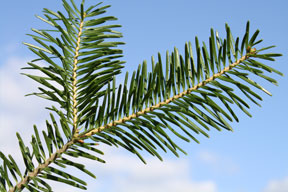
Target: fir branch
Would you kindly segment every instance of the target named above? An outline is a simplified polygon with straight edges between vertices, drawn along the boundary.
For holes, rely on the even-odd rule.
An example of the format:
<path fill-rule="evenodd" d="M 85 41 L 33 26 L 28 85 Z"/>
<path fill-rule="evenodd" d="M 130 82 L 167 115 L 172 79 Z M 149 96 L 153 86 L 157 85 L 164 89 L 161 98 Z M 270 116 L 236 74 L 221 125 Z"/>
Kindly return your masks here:
<path fill-rule="evenodd" d="M 183 92 L 176 95 L 164 101 L 154 105 L 136 113 L 123 118 L 116 121 L 114 121 L 104 126 L 99 127 L 91 130 L 85 133 L 82 133 L 78 136 L 81 138 L 88 138 L 95 134 L 96 134 L 102 131 L 118 124 L 125 123 L 123 122 L 128 121 L 134 118 L 136 118 L 142 115 L 161 107 L 163 105 L 168 104 L 173 101 L 183 97 L 188 94 L 195 90 L 196 90 L 207 84 L 217 78 L 221 76 L 225 73 L 229 71 L 238 65 L 242 62 L 248 59 L 251 54 L 255 55 L 255 52 L 250 52 L 245 55 L 235 62 L 231 64 L 218 73 L 217 73 L 205 80 L 199 83 L 193 87 L 188 89 Z"/>

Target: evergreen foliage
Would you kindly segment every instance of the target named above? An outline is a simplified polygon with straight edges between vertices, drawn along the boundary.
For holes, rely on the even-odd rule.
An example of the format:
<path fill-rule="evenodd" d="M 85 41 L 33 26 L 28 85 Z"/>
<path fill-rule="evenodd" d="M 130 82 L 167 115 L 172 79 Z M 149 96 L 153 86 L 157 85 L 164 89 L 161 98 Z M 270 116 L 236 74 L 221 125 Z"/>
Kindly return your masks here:
<path fill-rule="evenodd" d="M 185 151 L 170 137 L 173 135 L 187 142 L 194 141 L 198 143 L 197 135 L 202 134 L 209 138 L 207 131 L 214 128 L 220 131 L 224 129 L 231 131 L 230 122 L 238 120 L 233 104 L 250 117 L 248 100 L 260 106 L 258 102 L 262 99 L 256 91 L 261 91 L 269 95 L 270 93 L 251 78 L 262 78 L 277 85 L 277 81 L 268 75 L 272 73 L 283 74 L 262 62 L 271 61 L 282 54 L 266 52 L 275 46 L 261 47 L 262 40 L 258 40 L 259 29 L 255 33 L 250 33 L 248 21 L 243 37 L 234 39 L 229 26 L 225 25 L 226 37 L 222 38 L 212 29 L 207 45 L 195 38 L 195 47 L 189 42 L 185 44 L 184 54 L 180 54 L 177 48 L 163 56 L 159 53 L 157 58 L 152 57 L 151 71 L 147 70 L 146 60 L 130 75 L 126 73 L 125 80 L 121 83 L 117 83 L 117 75 L 121 73 L 124 63 L 121 59 L 122 51 L 118 46 L 125 43 L 118 41 L 123 35 L 115 30 L 122 26 L 108 23 L 117 19 L 112 16 L 101 16 L 109 6 L 104 6 L 100 3 L 94 6 L 86 8 L 83 0 L 80 6 L 73 1 L 62 0 L 66 13 L 52 11 L 44 8 L 44 17 L 36 16 L 49 25 L 50 29 L 32 29 L 33 33 L 29 35 L 35 40 L 34 44 L 24 43 L 38 58 L 28 63 L 23 74 L 39 83 L 39 92 L 30 94 L 53 101 L 55 105 L 46 107 L 50 112 L 50 119 L 46 121 L 46 130 L 40 133 L 35 124 L 29 147 L 17 132 L 17 137 L 25 166 L 25 170 L 21 171 L 18 164 L 11 155 L 5 155 L 0 151 L 0 191 L 20 191 L 25 188 L 31 191 L 53 191 L 47 181 L 52 180 L 68 184 L 81 189 L 86 189 L 86 182 L 76 176 L 69 174 L 69 167 L 74 167 L 94 178 L 95 176 L 80 162 L 71 161 L 68 157 L 82 157 L 105 163 L 101 156 L 105 154 L 97 148 L 97 144 L 105 144 L 124 148 L 128 151 L 136 155 L 145 163 L 145 159 L 141 155 L 141 151 L 145 151 L 162 160 L 159 151 L 170 152 L 177 156 Z M 33 75 L 28 73 L 29 70 L 38 71 L 44 75 Z M 68 168 L 63 170 L 56 167 Z"/>

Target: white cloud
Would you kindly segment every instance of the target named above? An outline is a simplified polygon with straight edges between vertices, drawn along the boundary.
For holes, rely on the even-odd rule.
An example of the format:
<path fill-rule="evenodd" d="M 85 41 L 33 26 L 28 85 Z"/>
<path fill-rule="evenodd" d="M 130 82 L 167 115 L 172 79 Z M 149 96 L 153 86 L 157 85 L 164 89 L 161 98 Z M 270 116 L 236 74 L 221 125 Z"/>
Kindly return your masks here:
<path fill-rule="evenodd" d="M 163 191 L 168 192 L 173 192 L 177 191 L 182 192 L 216 192 L 216 187 L 214 183 L 209 181 L 203 182 L 193 182 L 189 180 L 178 179 L 174 178 L 170 178 L 170 180 L 168 179 L 164 181 L 160 182 L 156 181 L 147 183 L 148 182 L 142 181 L 133 181 L 125 179 L 120 179 L 117 183 L 117 188 L 115 187 L 113 191 L 117 191 L 117 189 L 121 192 L 136 192 L 134 191 L 141 192 L 159 192 Z"/>
<path fill-rule="evenodd" d="M 107 162 L 104 166 L 94 162 L 94 166 L 88 162 L 89 167 L 94 170 L 93 172 L 97 173 L 98 179 L 94 182 L 102 184 L 97 186 L 99 191 L 108 191 L 131 192 L 159 192 L 163 191 L 168 192 L 173 192 L 177 191 L 182 192 L 217 192 L 217 186 L 215 182 L 210 180 L 198 181 L 194 181 L 191 174 L 191 169 L 188 159 L 164 158 L 167 159 L 162 162 L 152 157 L 144 158 L 148 161 L 146 165 L 134 156 L 126 153 L 121 149 L 110 149 L 105 147 L 104 149 Z M 88 188 L 92 191 L 96 191 L 97 189 L 89 181 Z"/>
<path fill-rule="evenodd" d="M 14 57 L 7 60 L 4 64 L 0 66 L 0 132 L 1 130 L 0 139 L 0 150 L 6 154 L 11 154 L 17 159 L 22 159 L 19 150 L 18 145 L 18 141 L 16 137 L 16 132 L 19 132 L 26 145 L 28 145 L 30 141 L 31 136 L 33 129 L 33 124 L 36 124 L 39 128 L 43 126 L 45 122 L 44 120 L 48 113 L 44 113 L 45 109 L 44 109 L 48 102 L 47 102 L 34 96 L 27 97 L 23 96 L 34 91 L 36 88 L 37 84 L 23 75 L 20 75 L 20 69 L 26 65 L 27 58 L 22 58 Z"/>
<path fill-rule="evenodd" d="M 269 182 L 265 190 L 263 191 L 266 192 L 287 192 L 288 190 L 288 177 L 285 177 L 287 178 L 277 180 L 273 180 L 269 181 Z"/>

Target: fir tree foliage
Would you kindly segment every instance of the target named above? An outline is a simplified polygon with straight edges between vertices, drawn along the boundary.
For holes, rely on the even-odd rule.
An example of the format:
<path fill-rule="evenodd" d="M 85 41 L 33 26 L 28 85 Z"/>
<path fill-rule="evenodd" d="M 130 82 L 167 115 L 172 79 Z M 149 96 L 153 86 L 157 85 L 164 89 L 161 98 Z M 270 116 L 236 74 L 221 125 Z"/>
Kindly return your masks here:
<path fill-rule="evenodd" d="M 207 131 L 211 129 L 233 131 L 228 122 L 238 121 L 234 105 L 250 117 L 248 102 L 252 102 L 260 106 L 258 102 L 262 100 L 258 92 L 272 94 L 251 78 L 262 78 L 277 85 L 277 81 L 271 77 L 271 73 L 282 75 L 282 73 L 265 64 L 266 61 L 272 61 L 281 54 L 266 52 L 275 46 L 261 47 L 262 40 L 258 40 L 259 30 L 251 34 L 248 21 L 243 37 L 234 39 L 229 26 L 225 25 L 226 37 L 222 38 L 212 29 L 208 42 L 201 43 L 196 36 L 194 46 L 189 41 L 185 44 L 183 54 L 180 54 L 177 48 L 163 56 L 159 53 L 157 57 L 151 59 L 151 71 L 147 70 L 146 60 L 131 74 L 126 73 L 124 82 L 117 82 L 117 75 L 120 74 L 125 62 L 121 61 L 122 51 L 119 47 L 123 42 L 119 41 L 123 34 L 115 30 L 121 25 L 108 23 L 117 19 L 112 16 L 102 16 L 110 6 L 99 4 L 86 8 L 84 0 L 79 6 L 72 0 L 62 0 L 66 13 L 44 9 L 44 15 L 37 17 L 48 24 L 48 29 L 32 29 L 33 33 L 28 35 L 34 40 L 34 44 L 24 43 L 38 57 L 27 64 L 23 74 L 39 83 L 39 92 L 30 94 L 52 101 L 54 105 L 46 107 L 50 112 L 50 118 L 46 122 L 46 129 L 40 132 L 36 125 L 29 145 L 17 134 L 25 170 L 21 171 L 18 164 L 11 155 L 6 155 L 0 152 L 0 191 L 21 191 L 25 189 L 29 191 L 49 191 L 53 190 L 47 181 L 52 180 L 70 185 L 82 189 L 86 189 L 86 182 L 76 176 L 69 174 L 69 167 L 74 167 L 90 176 L 95 177 L 81 162 L 72 161 L 69 157 L 80 157 L 94 160 L 103 163 L 103 152 L 96 147 L 100 144 L 121 147 L 136 155 L 145 163 L 145 159 L 140 155 L 145 151 L 162 160 L 159 151 L 171 152 L 178 157 L 180 152 L 186 154 L 184 150 L 177 143 L 174 136 L 187 142 L 194 141 L 198 143 L 197 135 L 201 134 L 209 138 Z M 28 72 L 32 71 L 40 71 L 42 75 L 33 75 Z"/>

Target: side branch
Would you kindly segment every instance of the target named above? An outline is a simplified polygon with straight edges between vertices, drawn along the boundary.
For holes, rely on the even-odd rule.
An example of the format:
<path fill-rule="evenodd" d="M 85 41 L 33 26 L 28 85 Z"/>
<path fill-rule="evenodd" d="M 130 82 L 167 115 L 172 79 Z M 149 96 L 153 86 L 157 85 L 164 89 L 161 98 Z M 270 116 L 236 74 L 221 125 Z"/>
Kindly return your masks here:
<path fill-rule="evenodd" d="M 243 61 L 248 59 L 251 54 L 255 54 L 253 52 L 249 52 L 248 54 L 242 57 L 234 63 L 231 64 L 218 73 L 215 74 L 209 78 L 201 82 L 195 86 L 166 100 L 150 107 L 136 113 L 129 116 L 116 121 L 114 121 L 104 126 L 99 127 L 92 130 L 88 132 L 81 135 L 82 134 L 78 135 L 82 138 L 86 138 L 91 136 L 107 128 L 109 128 L 116 125 L 120 123 L 124 123 L 125 121 L 130 120 L 137 117 L 147 113 L 162 106 L 163 105 L 168 104 L 174 100 L 177 99 L 181 98 L 190 93 L 194 90 L 196 90 L 203 86 L 212 81 L 218 77 L 229 71 L 233 68 L 238 65 Z"/>
<path fill-rule="evenodd" d="M 62 148 L 58 150 L 49 157 L 44 163 L 39 165 L 33 172 L 28 172 L 27 176 L 24 178 L 18 183 L 13 188 L 9 189 L 9 192 L 14 192 L 18 189 L 23 189 L 24 187 L 24 185 L 28 184 L 30 180 L 38 175 L 42 170 L 46 168 L 58 158 L 65 152 L 66 152 L 68 148 L 76 142 L 78 141 L 75 139 L 72 140 L 65 144 Z"/>

